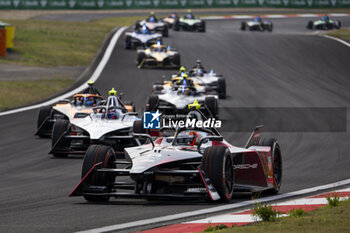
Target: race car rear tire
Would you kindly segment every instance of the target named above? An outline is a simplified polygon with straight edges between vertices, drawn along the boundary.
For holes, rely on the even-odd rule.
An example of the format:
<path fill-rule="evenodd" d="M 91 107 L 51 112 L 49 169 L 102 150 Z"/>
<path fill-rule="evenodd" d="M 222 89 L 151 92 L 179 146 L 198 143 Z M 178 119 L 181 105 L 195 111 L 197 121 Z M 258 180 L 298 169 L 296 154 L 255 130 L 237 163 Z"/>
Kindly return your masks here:
<path fill-rule="evenodd" d="M 267 30 L 270 32 L 274 31 L 273 30 L 273 24 L 271 24 L 273 23 L 269 24 Z"/>
<path fill-rule="evenodd" d="M 309 29 L 313 29 L 314 25 L 313 26 L 313 21 L 309 21 L 307 25 L 308 30 Z"/>
<path fill-rule="evenodd" d="M 203 21 L 200 27 L 199 32 L 206 32 L 206 25 L 205 21 Z"/>
<path fill-rule="evenodd" d="M 218 81 L 218 90 L 219 98 L 221 99 L 225 99 L 226 97 L 226 83 L 224 78 L 219 78 Z"/>
<path fill-rule="evenodd" d="M 168 37 L 169 33 L 168 26 L 169 25 L 165 24 L 162 31 L 162 36 L 164 37 Z"/>
<path fill-rule="evenodd" d="M 144 134 L 146 133 L 146 129 L 144 129 L 143 124 L 143 120 L 135 120 L 133 123 L 133 133 L 140 134 Z"/>
<path fill-rule="evenodd" d="M 96 163 L 102 162 L 102 168 L 115 168 L 114 162 L 116 159 L 115 153 L 112 147 L 104 145 L 90 145 L 85 155 L 82 167 L 82 172 L 81 177 L 84 178 L 85 176 Z M 99 172 L 93 174 L 85 179 L 84 183 L 87 187 L 92 186 L 106 186 L 105 192 L 110 191 L 115 179 L 115 176 L 104 172 Z M 90 202 L 105 202 L 109 201 L 110 197 L 108 196 L 103 196 L 95 195 L 97 196 L 89 195 L 84 195 L 85 199 Z"/>
<path fill-rule="evenodd" d="M 231 154 L 227 146 L 214 146 L 206 149 L 202 158 L 201 164 L 201 168 L 205 173 L 209 179 L 210 179 L 221 198 L 221 201 L 226 202 L 230 201 L 232 197 L 234 189 L 234 175 L 233 162 Z"/>
<path fill-rule="evenodd" d="M 125 39 L 125 49 L 131 49 L 132 47 L 132 42 L 130 36 L 127 36 Z"/>
<path fill-rule="evenodd" d="M 43 133 L 46 131 L 46 132 L 51 130 L 51 127 L 49 123 L 48 122 L 44 123 L 48 118 L 50 116 L 52 108 L 51 106 L 44 106 L 40 108 L 39 111 L 37 123 L 37 128 L 41 127 L 41 128 L 37 133 L 38 136 L 42 138 L 43 137 L 48 137 L 48 135 Z M 45 125 L 42 125 L 43 124 Z"/>
<path fill-rule="evenodd" d="M 141 52 L 137 53 L 137 65 L 140 65 L 144 58 L 145 58 L 145 54 L 146 53 Z"/>
<path fill-rule="evenodd" d="M 336 21 L 335 27 L 336 29 L 340 29 L 341 27 L 341 21 Z"/>
<path fill-rule="evenodd" d="M 282 156 L 280 147 L 276 139 L 272 138 L 267 138 L 269 139 L 263 139 L 260 144 L 260 146 L 269 146 L 271 149 L 271 151 L 273 159 L 273 176 L 275 180 L 276 183 L 273 189 L 269 190 L 272 194 L 276 194 L 279 192 L 282 181 Z"/>
<path fill-rule="evenodd" d="M 173 60 L 173 64 L 177 66 L 177 68 L 180 68 L 181 64 L 180 54 L 175 54 Z"/>
<path fill-rule="evenodd" d="M 69 121 L 65 119 L 59 119 L 61 118 L 57 119 L 53 127 L 52 134 L 52 147 L 56 146 L 55 147 L 55 151 L 53 151 L 53 156 L 57 158 L 63 158 L 67 157 L 67 153 L 62 153 L 62 151 L 66 151 L 69 146 L 68 140 L 62 139 L 57 144 L 57 142 L 66 131 L 68 131 L 70 126 Z"/>
<path fill-rule="evenodd" d="M 156 111 L 157 107 L 158 107 L 159 97 L 157 96 L 149 96 L 148 101 L 148 111 Z"/>
<path fill-rule="evenodd" d="M 206 97 L 205 100 L 205 104 L 209 111 L 210 111 L 209 115 L 213 115 L 211 116 L 216 117 L 218 114 L 218 106 L 217 99 L 214 97 Z"/>
<path fill-rule="evenodd" d="M 243 31 L 247 30 L 246 29 L 246 25 L 247 26 L 245 21 L 244 21 L 240 23 L 242 24 L 241 25 L 240 29 Z"/>
<path fill-rule="evenodd" d="M 176 20 L 174 23 L 173 29 L 175 30 L 173 31 L 179 31 L 180 29 L 179 20 Z"/>

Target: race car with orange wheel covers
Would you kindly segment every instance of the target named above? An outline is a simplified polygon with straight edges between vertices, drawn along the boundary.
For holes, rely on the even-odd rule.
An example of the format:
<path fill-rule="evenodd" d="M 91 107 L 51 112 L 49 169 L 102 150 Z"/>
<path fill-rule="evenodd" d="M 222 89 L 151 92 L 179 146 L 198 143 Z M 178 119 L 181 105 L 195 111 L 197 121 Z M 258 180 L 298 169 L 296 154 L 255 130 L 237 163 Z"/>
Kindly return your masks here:
<path fill-rule="evenodd" d="M 39 109 L 38 117 L 37 122 L 37 130 L 35 134 L 40 137 L 50 137 L 52 133 L 52 128 L 54 124 L 57 119 L 64 119 L 70 121 L 74 117 L 77 112 L 85 113 L 87 114 L 92 112 L 93 107 L 97 106 L 103 103 L 103 99 L 100 95 L 94 94 L 75 94 L 72 100 L 67 99 L 59 101 L 56 105 L 52 106 L 44 106 Z"/>
<path fill-rule="evenodd" d="M 135 121 L 134 126 L 135 136 L 150 141 L 140 146 L 125 148 L 125 160 L 117 160 L 112 147 L 104 145 L 89 148 L 85 156 L 82 168 L 81 181 L 71 193 L 70 196 L 83 196 L 88 202 L 107 202 L 111 197 L 122 198 L 144 198 L 150 200 L 157 200 L 165 198 L 190 199 L 204 199 L 227 202 L 231 200 L 234 191 L 255 192 L 269 191 L 275 194 L 279 192 L 282 180 L 282 154 L 278 141 L 272 138 L 266 139 L 261 137 L 262 127 L 260 126 L 255 129 L 245 146 L 241 147 L 234 146 L 227 142 L 215 127 L 203 127 L 199 125 L 199 121 L 208 120 L 197 110 L 192 110 L 187 116 L 186 120 L 193 123 L 183 127 L 178 127 L 173 131 L 164 128 L 160 129 L 161 135 L 154 140 L 147 134 L 140 134 L 144 123 Z M 125 182 L 124 177 L 130 177 L 131 181 Z"/>
<path fill-rule="evenodd" d="M 315 21 L 309 21 L 307 25 L 307 28 L 310 29 L 325 30 L 336 29 L 340 29 L 341 27 L 341 21 L 337 20 L 332 20 L 329 18 L 330 17 L 326 15 L 322 17 L 319 20 Z"/>
<path fill-rule="evenodd" d="M 257 16 L 253 21 L 249 21 L 247 22 L 245 21 L 241 22 L 241 27 L 239 28 L 243 31 L 245 31 L 247 29 L 250 31 L 263 31 L 268 30 L 266 31 L 272 32 L 273 28 L 273 24 L 270 20 L 264 19 L 260 18 L 262 17 Z"/>
<path fill-rule="evenodd" d="M 52 137 L 52 147 L 49 153 L 56 157 L 67 157 L 68 154 L 84 154 L 90 144 L 102 144 L 100 143 L 114 144 L 113 150 L 114 148 L 115 153 L 122 152 L 125 147 L 138 145 L 137 140 L 130 134 L 134 121 L 139 119 L 136 112 L 129 112 L 119 97 L 115 95 L 114 89 L 112 89 L 108 98 L 105 104 L 93 108 L 93 112 L 89 113 L 77 112 L 71 120 L 69 121 L 65 119 L 57 119 L 53 126 Z"/>
<path fill-rule="evenodd" d="M 87 114 L 92 112 L 94 107 L 105 104 L 105 100 L 103 100 L 103 97 L 97 94 L 75 94 L 72 100 L 67 99 L 59 101 L 56 105 L 52 106 L 44 106 L 39 109 L 38 117 L 37 122 L 37 130 L 35 134 L 40 137 L 52 137 L 52 129 L 54 124 L 57 119 L 64 119 L 68 121 L 72 120 L 77 113 Z M 129 101 L 125 101 L 124 105 L 129 112 L 136 112 L 135 107 L 133 103 Z"/>
<path fill-rule="evenodd" d="M 153 32 L 152 31 L 148 29 L 146 25 L 141 25 L 143 26 L 139 28 L 133 32 L 126 32 L 125 35 L 125 48 L 128 49 L 132 49 L 136 48 L 141 47 L 145 48 L 157 43 L 157 41 L 161 41 L 162 43 L 162 34 Z"/>
<path fill-rule="evenodd" d="M 169 46 L 166 46 L 159 41 L 155 44 L 154 44 L 150 47 L 145 49 L 143 48 L 139 48 L 137 49 L 137 53 L 136 62 L 138 66 L 138 68 L 165 68 L 175 69 L 180 67 L 181 62 L 180 57 L 180 53 L 175 49 Z"/>

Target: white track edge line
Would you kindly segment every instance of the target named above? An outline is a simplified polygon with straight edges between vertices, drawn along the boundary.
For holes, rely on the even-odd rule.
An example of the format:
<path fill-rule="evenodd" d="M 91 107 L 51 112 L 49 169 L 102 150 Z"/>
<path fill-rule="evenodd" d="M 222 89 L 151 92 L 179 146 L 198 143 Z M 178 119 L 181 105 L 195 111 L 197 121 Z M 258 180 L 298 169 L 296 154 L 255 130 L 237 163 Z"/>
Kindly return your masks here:
<path fill-rule="evenodd" d="M 118 29 L 118 30 L 113 36 L 100 62 L 92 75 L 88 81 L 92 81 L 95 82 L 100 76 L 111 55 L 118 40 L 127 27 L 122 27 Z M 88 85 L 86 81 L 85 83 L 73 90 L 62 95 L 42 103 L 29 106 L 16 109 L 3 112 L 0 113 L 0 116 L 3 116 L 16 113 L 30 110 L 38 108 L 42 106 L 50 105 L 55 103 L 62 99 L 68 98 L 78 92 L 79 92 L 88 87 Z"/>
<path fill-rule="evenodd" d="M 325 185 L 318 186 L 301 190 L 269 197 L 262 198 L 258 200 L 243 201 L 243 202 L 225 205 L 220 206 L 211 208 L 192 211 L 171 215 L 149 219 L 141 220 L 120 224 L 108 226 L 82 231 L 76 233 L 88 233 L 107 232 L 119 230 L 147 225 L 152 224 L 170 221 L 184 218 L 207 214 L 243 207 L 251 205 L 258 202 L 264 202 L 275 201 L 281 199 L 290 198 L 315 192 L 346 185 L 350 185 L 350 179 L 340 181 L 336 182 Z"/>
<path fill-rule="evenodd" d="M 323 37 L 337 41 L 349 47 L 350 47 L 350 43 L 347 42 L 343 40 L 332 36 L 326 35 L 322 35 Z"/>

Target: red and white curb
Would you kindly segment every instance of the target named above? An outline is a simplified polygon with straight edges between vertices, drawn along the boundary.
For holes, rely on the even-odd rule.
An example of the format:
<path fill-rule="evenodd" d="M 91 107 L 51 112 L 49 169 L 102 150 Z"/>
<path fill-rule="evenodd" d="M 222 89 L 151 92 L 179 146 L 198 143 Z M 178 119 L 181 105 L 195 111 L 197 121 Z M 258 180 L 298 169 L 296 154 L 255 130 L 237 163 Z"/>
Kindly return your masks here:
<path fill-rule="evenodd" d="M 187 233 L 200 232 L 204 230 L 209 226 L 216 227 L 214 226 L 223 224 L 229 227 L 233 225 L 238 226 L 248 224 L 256 221 L 260 221 L 260 219 L 252 215 L 253 209 L 248 209 L 241 211 L 220 215 L 214 216 L 193 221 L 186 222 L 143 231 L 138 232 L 141 233 L 161 233 L 165 232 L 170 233 L 180 233 L 178 232 Z M 276 210 L 284 213 L 279 217 L 287 216 L 291 210 L 301 209 L 308 212 L 328 204 L 327 197 L 333 197 L 336 195 L 340 197 L 340 200 L 345 200 L 350 198 L 350 188 L 325 193 L 305 198 L 301 198 L 293 200 L 284 201 L 270 205 Z"/>
<path fill-rule="evenodd" d="M 299 18 L 297 17 L 303 18 L 307 18 L 320 17 L 325 15 L 324 13 L 322 14 L 276 14 L 259 15 L 260 17 L 265 18 L 273 19 L 284 18 Z M 256 17 L 255 15 L 233 15 L 229 16 L 214 16 L 202 17 L 203 19 L 207 20 L 211 20 L 230 19 L 252 19 Z M 333 17 L 345 17 L 350 16 L 350 14 L 348 13 L 331 13 L 326 15 Z"/>

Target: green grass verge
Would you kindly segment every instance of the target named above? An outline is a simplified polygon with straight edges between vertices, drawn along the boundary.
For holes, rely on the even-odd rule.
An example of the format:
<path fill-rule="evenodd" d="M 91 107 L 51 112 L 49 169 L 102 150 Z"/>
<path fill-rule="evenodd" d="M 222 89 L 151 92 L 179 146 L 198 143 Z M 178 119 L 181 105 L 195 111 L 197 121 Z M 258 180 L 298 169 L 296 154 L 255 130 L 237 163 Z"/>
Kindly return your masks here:
<path fill-rule="evenodd" d="M 305 213 L 303 217 L 288 217 L 280 218 L 275 222 L 266 222 L 256 223 L 244 226 L 228 228 L 223 230 L 211 231 L 217 233 L 231 233 L 235 232 L 244 233 L 272 233 L 270 232 L 279 233 L 299 233 L 303 232 L 308 233 L 338 233 L 349 232 L 350 228 L 350 200 L 340 202 L 340 206 L 332 208 L 328 206 L 325 206 L 310 212 Z"/>
<path fill-rule="evenodd" d="M 71 22 L 35 20 L 7 20 L 7 22 L 15 26 L 15 42 L 13 52 L 8 54 L 8 58 L 1 58 L 0 62 L 7 63 L 14 63 L 23 65 L 40 66 L 75 66 L 88 65 L 101 46 L 104 39 L 113 28 L 121 26 L 131 25 L 138 17 L 119 17 L 117 18 L 109 18 L 87 22 Z M 16 53 L 16 57 L 11 55 Z"/>
<path fill-rule="evenodd" d="M 343 29 L 339 30 L 333 31 L 327 33 L 328 35 L 336 37 L 341 39 L 350 43 L 350 29 Z"/>
<path fill-rule="evenodd" d="M 62 78 L 55 78 L 51 80 L 22 81 L 12 81 L 0 82 L 0 91 L 1 89 L 0 98 L 0 110 L 20 106 L 36 101 L 38 101 L 49 96 L 53 95 L 62 90 L 68 86 L 72 84 L 72 79 L 67 77 Z"/>
<path fill-rule="evenodd" d="M 101 46 L 108 33 L 115 27 L 130 25 L 136 21 L 139 17 L 120 17 L 116 18 L 109 18 L 87 22 L 68 22 L 54 21 L 32 20 L 6 20 L 15 26 L 15 47 L 12 52 L 9 52 L 7 58 L 0 58 L 0 63 L 8 63 L 29 66 L 46 67 L 69 66 L 87 66 L 92 60 Z M 70 86 L 74 80 L 70 77 L 57 78 L 58 74 L 53 74 L 52 79 L 44 80 L 16 82 L 14 81 L 0 81 L 0 110 L 20 106 L 34 102 L 52 95 Z"/>

